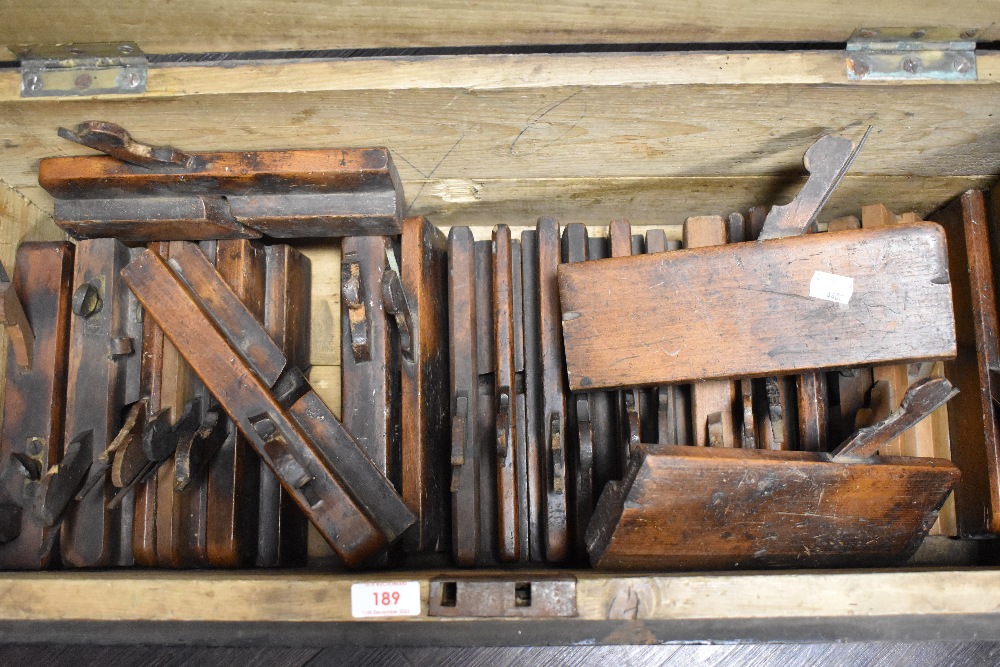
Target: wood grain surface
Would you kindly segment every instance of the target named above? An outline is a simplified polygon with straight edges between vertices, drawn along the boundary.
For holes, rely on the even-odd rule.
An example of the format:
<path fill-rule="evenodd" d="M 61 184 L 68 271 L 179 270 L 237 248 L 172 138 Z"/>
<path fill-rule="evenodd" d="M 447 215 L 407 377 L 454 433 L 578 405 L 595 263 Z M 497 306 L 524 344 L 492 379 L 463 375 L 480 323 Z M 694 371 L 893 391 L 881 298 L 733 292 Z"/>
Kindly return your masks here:
<path fill-rule="evenodd" d="M 322 193 L 358 189 L 373 189 L 396 180 L 394 167 L 388 148 L 346 149 L 192 153 L 200 165 L 179 172 L 175 165 L 152 168 L 135 165 L 109 156 L 61 157 L 44 159 L 39 164 L 38 183 L 57 199 L 96 199 L 134 195 L 154 197 L 174 197 L 185 194 L 228 195 L 303 193 Z"/>
<path fill-rule="evenodd" d="M 498 556 L 503 563 L 520 561 L 526 535 L 521 519 L 522 504 L 525 499 L 520 493 L 518 482 L 518 458 L 517 433 L 522 427 L 518 422 L 519 412 L 516 408 L 515 386 L 514 297 L 513 279 L 514 271 L 520 272 L 520 266 L 514 267 L 514 244 L 508 226 L 498 226 L 493 233 L 493 296 L 494 338 L 496 366 L 494 394 L 496 409 L 495 437 L 497 454 L 497 491 Z"/>
<path fill-rule="evenodd" d="M 311 262 L 305 255 L 288 245 L 274 245 L 265 247 L 266 265 L 264 320 L 266 330 L 286 357 L 290 366 L 304 372 L 309 370 L 310 341 L 309 337 L 311 277 Z M 283 490 L 278 479 L 264 463 L 260 461 L 259 514 L 259 527 L 257 535 L 256 565 L 264 567 L 295 566 L 305 564 L 308 522 L 291 498 Z"/>
<path fill-rule="evenodd" d="M 449 269 L 446 236 L 425 218 L 404 219 L 401 242 L 400 277 L 404 297 L 409 307 L 410 321 L 410 352 L 401 358 L 401 428 L 402 494 L 407 506 L 418 516 L 418 528 L 404 538 L 404 547 L 413 550 L 446 551 L 449 547 L 451 522 L 448 513 L 449 468 L 447 443 L 451 435 L 448 365 L 449 344 L 447 299 Z"/>
<path fill-rule="evenodd" d="M 9 16 L 0 34 L 5 45 L 123 40 L 115 25 L 128 26 L 127 38 L 138 41 L 149 53 L 344 48 L 542 44 L 632 44 L 648 42 L 768 42 L 789 41 L 844 42 L 858 26 L 954 26 L 965 29 L 977 29 L 981 41 L 1000 40 L 1000 31 L 993 21 L 999 10 L 994 1 L 958 5 L 948 10 L 928 0 L 910 3 L 818 2 L 806 14 L 779 0 L 758 3 L 686 0 L 666 5 L 649 0 L 622 0 L 609 7 L 596 7 L 580 0 L 564 0 L 544 6 L 522 1 L 500 7 L 484 1 L 429 0 L 417 4 L 388 0 L 364 8 L 345 2 L 225 1 L 213 11 L 191 0 L 150 7 L 137 0 L 112 4 L 91 2 L 85 5 L 59 0 L 39 8 L 26 0 L 14 0 L 8 7 Z"/>
<path fill-rule="evenodd" d="M 962 535 L 1000 532 L 1000 450 L 997 414 L 991 395 L 995 391 L 989 369 L 1000 367 L 1000 348 L 998 344 L 998 322 L 984 197 L 981 191 L 970 191 L 929 217 L 943 226 L 948 239 L 948 259 L 951 272 L 959 356 L 945 363 L 945 375 L 961 392 L 949 405 L 952 459 L 963 472 L 963 478 L 954 491 L 959 531 Z"/>
<path fill-rule="evenodd" d="M 573 510 L 570 494 L 572 473 L 567 452 L 570 446 L 568 435 L 570 427 L 560 325 L 557 276 L 557 268 L 562 260 L 560 226 L 556 218 L 544 217 L 537 222 L 538 241 L 539 323 L 542 395 L 542 444 L 544 456 L 545 500 L 545 556 L 549 562 L 562 562 L 569 558 L 571 551 L 571 525 Z"/>
<path fill-rule="evenodd" d="M 247 437 L 233 429 L 230 436 L 209 463 L 208 474 L 208 502 L 207 525 L 209 559 L 213 566 L 230 567 L 248 566 L 255 561 L 258 535 L 259 483 L 260 466 Z M 256 319 L 262 321 L 264 317 L 266 262 L 264 247 L 247 240 L 219 240 L 216 250 L 216 270 Z"/>
<path fill-rule="evenodd" d="M 705 380 L 691 385 L 691 416 L 693 433 L 692 444 L 698 446 L 715 446 L 734 447 L 738 445 L 734 423 L 734 404 L 736 393 L 734 382 L 726 380 Z M 683 245 L 684 249 L 692 249 L 724 245 L 728 240 L 726 224 L 721 216 L 694 216 L 686 219 L 684 224 Z M 714 424 L 714 430 L 709 424 Z"/>
<path fill-rule="evenodd" d="M 401 481 L 400 436 L 400 401 L 399 336 L 395 327 L 390 323 L 382 291 L 382 279 L 388 269 L 386 253 L 391 249 L 391 239 L 379 236 L 348 237 L 342 244 L 342 264 L 347 272 L 352 265 L 357 273 L 356 301 L 350 302 L 344 297 L 352 287 L 342 280 L 341 321 L 342 338 L 341 343 L 341 418 L 344 426 L 380 471 L 399 489 Z M 358 337 L 352 337 L 352 311 L 360 313 L 361 322 Z M 359 356 L 354 349 L 361 344 L 366 352 Z"/>
<path fill-rule="evenodd" d="M 483 554 L 480 520 L 482 513 L 481 486 L 479 398 L 478 348 L 480 343 L 477 327 L 477 299 L 475 243 L 469 228 L 457 227 L 450 230 L 448 244 L 449 265 L 448 282 L 449 341 L 467 340 L 468 345 L 449 345 L 449 363 L 451 398 L 451 471 L 450 480 L 452 524 L 452 550 L 456 564 L 460 566 L 472 566 Z"/>
<path fill-rule="evenodd" d="M 236 353 L 202 310 L 203 306 L 160 259 L 147 251 L 123 272 L 130 286 L 167 335 L 250 440 L 257 452 L 277 474 L 283 474 L 278 463 L 288 463 L 289 456 L 311 475 L 309 494 L 283 476 L 283 485 L 346 562 L 356 564 L 373 555 L 398 536 L 414 520 L 400 500 L 385 483 L 340 425 L 310 390 L 285 411 L 240 354 Z M 250 416 L 265 415 L 276 424 L 280 434 L 277 441 L 265 440 L 250 423 Z M 346 492 L 343 480 L 350 480 L 352 494 L 363 499 L 362 504 Z M 319 419 L 302 426 L 305 414 L 322 415 Z M 334 478 L 328 466 L 334 460 L 342 477 Z M 354 476 L 359 472 L 372 477 L 366 484 Z M 335 458 L 323 448 L 342 447 Z M 235 369 L 232 365 L 234 358 L 241 362 Z M 309 430 L 308 440 L 301 429 Z"/>
<path fill-rule="evenodd" d="M 572 389 L 637 385 L 739 376 L 758 376 L 817 368 L 844 367 L 895 360 L 945 358 L 956 353 L 943 231 L 935 225 L 917 224 L 884 231 L 853 231 L 630 258 L 616 259 L 560 268 L 560 293 L 570 385 Z M 853 279 L 854 292 L 847 306 L 810 296 L 810 282 L 817 270 Z M 747 314 L 742 317 L 730 317 L 738 308 Z M 643 294 L 652 296 L 640 302 L 636 297 Z"/>
<path fill-rule="evenodd" d="M 38 569 L 47 567 L 58 553 L 58 543 L 49 535 L 59 527 L 45 528 L 32 515 L 32 505 L 40 479 L 19 474 L 13 454 L 25 456 L 37 462 L 39 474 L 43 474 L 60 461 L 63 452 L 69 332 L 74 249 L 69 243 L 22 243 L 18 249 L 11 284 L 22 304 L 27 321 L 34 333 L 31 345 L 32 364 L 30 368 L 20 366 L 12 353 L 8 352 L 6 383 L 3 399 L 3 419 L 0 434 L 0 457 L 5 463 L 4 476 L 6 480 L 2 494 L 3 512 L 11 514 L 4 520 L 18 526 L 17 535 L 0 545 L 0 566 L 11 569 Z"/>
<path fill-rule="evenodd" d="M 70 352 L 68 368 L 65 437 L 67 443 L 85 430 L 92 430 L 92 458 L 97 465 L 99 456 L 117 434 L 122 422 L 125 404 L 125 359 L 108 355 L 109 340 L 126 336 L 126 308 L 128 287 L 118 273 L 129 261 L 128 247 L 112 239 L 99 239 L 77 243 L 74 271 L 74 291 L 89 283 L 99 292 L 102 304 L 98 310 L 86 316 L 73 313 L 70 324 Z M 96 567 L 133 564 L 131 537 L 133 504 L 129 497 L 118 508 L 108 509 L 106 505 L 116 493 L 107 474 L 90 492 L 68 509 L 60 537 L 63 562 L 72 567 Z"/>
<path fill-rule="evenodd" d="M 913 554 L 936 519 L 937 512 L 961 473 L 950 462 L 938 459 L 885 458 L 869 463 L 850 464 L 832 463 L 825 454 L 658 446 L 661 453 L 635 457 L 622 482 L 612 483 L 601 497 L 586 539 L 593 566 L 603 569 L 709 570 L 714 569 L 786 567 L 883 567 L 903 562 Z"/>

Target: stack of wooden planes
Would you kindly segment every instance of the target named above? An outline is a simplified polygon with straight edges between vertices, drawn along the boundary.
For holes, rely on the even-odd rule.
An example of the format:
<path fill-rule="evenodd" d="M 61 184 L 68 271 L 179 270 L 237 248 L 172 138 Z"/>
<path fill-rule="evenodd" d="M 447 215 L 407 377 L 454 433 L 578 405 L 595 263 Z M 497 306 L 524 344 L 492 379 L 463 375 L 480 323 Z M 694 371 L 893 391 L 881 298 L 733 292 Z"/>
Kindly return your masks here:
<path fill-rule="evenodd" d="M 782 567 L 886 566 L 906 562 L 928 533 L 981 536 L 1000 531 L 996 421 L 997 315 L 982 193 L 971 191 L 924 221 L 874 205 L 817 229 L 816 216 L 865 141 L 824 135 L 805 154 L 809 178 L 792 203 L 721 217 L 691 217 L 680 235 L 653 228 L 636 235 L 626 220 L 612 222 L 606 234 L 544 216 L 518 238 L 503 224 L 479 241 L 469 227 L 453 227 L 447 237 L 424 218 L 404 218 L 402 188 L 386 148 L 194 153 L 140 143 L 115 124 L 93 121 L 59 134 L 107 155 L 43 159 L 38 180 L 55 198 L 55 219 L 77 242 L 21 244 L 11 281 L 2 275 L 0 306 L 10 340 L 0 437 L 0 567 L 271 567 L 304 564 L 309 522 L 346 567 L 581 564 L 610 569 L 677 570 Z M 338 418 L 309 384 L 311 266 L 289 239 L 330 238 L 340 246 L 341 405 Z"/>

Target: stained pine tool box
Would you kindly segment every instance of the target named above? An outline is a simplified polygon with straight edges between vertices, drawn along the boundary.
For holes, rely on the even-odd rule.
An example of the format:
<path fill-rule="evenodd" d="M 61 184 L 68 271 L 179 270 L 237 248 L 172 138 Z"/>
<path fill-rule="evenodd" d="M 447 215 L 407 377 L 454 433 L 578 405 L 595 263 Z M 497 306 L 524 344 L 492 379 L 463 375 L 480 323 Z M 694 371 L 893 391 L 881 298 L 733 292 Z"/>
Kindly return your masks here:
<path fill-rule="evenodd" d="M 1000 359 L 994 275 L 1000 241 L 1000 94 L 1000 3 L 738 2 L 515 4 L 452 1 L 306 4 L 290 2 L 12 2 L 2 6 L 0 66 L 0 260 L 13 280 L 2 280 L 5 371 L 43 377 L 21 385 L 24 401 L 5 410 L 5 434 L 27 423 L 67 435 L 58 453 L 33 435 L 2 465 L 0 635 L 10 641 L 538 644 L 748 640 L 990 638 L 1000 637 L 998 437 L 994 404 Z M 822 206 L 809 235 L 797 237 L 777 218 L 802 214 Z M 774 526 L 736 529 L 732 518 L 764 506 Z M 681 363 L 667 338 L 706 343 L 699 358 Z M 42 490 L 18 508 L 9 489 L 30 482 Z M 253 486 L 254 511 L 240 510 L 238 489 Z M 736 290 L 747 295 L 726 303 L 701 297 Z M 61 368 L 70 393 L 43 381 Z M 485 467 L 471 455 L 481 446 L 494 457 Z M 798 481 L 773 492 L 773 475 Z M 101 378 L 81 392 L 76 377 Z"/>

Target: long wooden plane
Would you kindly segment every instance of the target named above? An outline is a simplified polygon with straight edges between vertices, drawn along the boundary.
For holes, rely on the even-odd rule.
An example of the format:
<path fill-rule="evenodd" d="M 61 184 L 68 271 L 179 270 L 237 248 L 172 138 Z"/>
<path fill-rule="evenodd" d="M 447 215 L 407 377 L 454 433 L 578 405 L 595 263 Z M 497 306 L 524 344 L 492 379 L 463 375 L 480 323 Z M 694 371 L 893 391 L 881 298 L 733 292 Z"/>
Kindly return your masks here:
<path fill-rule="evenodd" d="M 610 482 L 598 504 L 586 538 L 593 565 L 603 569 L 703 570 L 739 568 L 802 567 L 882 567 L 902 563 L 916 551 L 960 474 L 948 460 L 887 457 L 868 462 L 838 463 L 825 453 L 753 450 L 655 445 L 656 454 L 639 452 L 621 482 Z"/>
<path fill-rule="evenodd" d="M 105 156 L 43 158 L 39 168 L 39 184 L 55 197 L 55 222 L 77 238 L 113 237 L 135 243 L 162 240 L 197 240 L 271 237 L 279 238 L 398 234 L 403 204 L 401 184 L 387 148 L 184 153 L 169 147 L 151 146 L 135 141 L 126 130 L 110 122 L 88 121 L 73 131 L 60 129 L 60 136 L 103 152 Z"/>
<path fill-rule="evenodd" d="M 847 231 L 598 261 L 558 267 L 568 376 L 572 390 L 685 382 L 697 380 L 789 374 L 809 370 L 953 357 L 956 353 L 955 327 L 943 229 L 935 224 L 921 223 L 884 229 Z"/>

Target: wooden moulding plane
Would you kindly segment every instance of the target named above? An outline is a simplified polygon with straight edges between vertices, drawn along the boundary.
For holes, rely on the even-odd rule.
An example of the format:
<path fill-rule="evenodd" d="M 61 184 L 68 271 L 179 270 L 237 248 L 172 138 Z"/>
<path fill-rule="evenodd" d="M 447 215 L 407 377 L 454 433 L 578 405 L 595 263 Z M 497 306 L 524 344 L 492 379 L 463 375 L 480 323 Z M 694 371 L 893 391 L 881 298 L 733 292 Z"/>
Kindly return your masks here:
<path fill-rule="evenodd" d="M 569 385 L 573 391 L 775 376 L 881 364 L 952 358 L 956 353 L 955 323 L 944 233 L 938 225 L 925 223 L 825 234 L 808 234 L 821 207 L 858 152 L 849 139 L 827 135 L 805 153 L 810 178 L 792 204 L 772 207 L 757 241 L 559 266 L 559 284 Z M 592 563 L 600 568 L 710 569 L 740 567 L 880 566 L 901 563 L 916 550 L 959 476 L 958 468 L 943 459 L 876 457 L 878 451 L 957 393 L 946 379 L 934 378 L 915 383 L 898 409 L 883 420 L 859 431 L 832 451 L 797 452 L 653 445 L 636 446 L 622 480 L 607 484 L 585 536 Z"/>
<path fill-rule="evenodd" d="M 622 481 L 609 482 L 597 506 L 587 534 L 588 551 L 595 566 L 606 569 L 660 569 L 675 570 L 780 567 L 879 567 L 902 563 L 916 551 L 960 475 L 958 469 L 945 459 L 872 456 L 876 451 L 956 394 L 946 379 L 927 378 L 914 385 L 898 410 L 880 423 L 861 430 L 832 453 L 655 445 L 634 455 Z"/>
<path fill-rule="evenodd" d="M 387 148 L 186 153 L 169 147 L 151 146 L 135 141 L 125 129 L 109 122 L 89 121 L 72 131 L 60 128 L 59 136 L 107 154 L 103 156 L 45 158 L 39 165 L 39 184 L 55 197 L 54 214 L 56 223 L 76 238 L 113 237 L 128 243 L 177 240 L 202 240 L 269 237 L 282 238 L 399 234 L 403 202 L 402 187 Z"/>
<path fill-rule="evenodd" d="M 291 365 L 254 314 L 241 301 L 195 244 L 183 243 L 171 248 L 169 261 L 146 249 L 122 271 L 122 276 L 156 324 L 193 369 L 292 498 L 346 565 L 356 567 L 368 563 L 400 537 L 416 520 L 395 489 L 307 383 L 300 370 Z"/>

